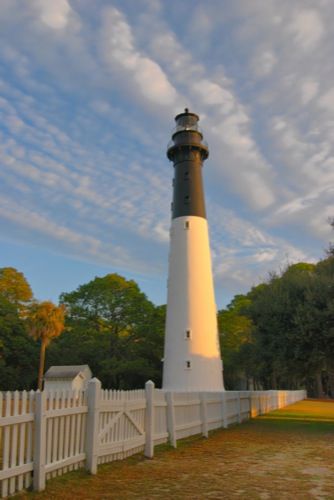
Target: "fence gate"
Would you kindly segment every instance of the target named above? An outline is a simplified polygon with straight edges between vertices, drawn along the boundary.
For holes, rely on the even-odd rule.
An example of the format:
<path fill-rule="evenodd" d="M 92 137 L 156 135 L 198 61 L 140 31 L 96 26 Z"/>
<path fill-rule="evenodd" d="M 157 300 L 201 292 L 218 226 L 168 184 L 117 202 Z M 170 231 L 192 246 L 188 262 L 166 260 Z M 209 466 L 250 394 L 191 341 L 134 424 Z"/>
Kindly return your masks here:
<path fill-rule="evenodd" d="M 98 445 L 98 464 L 109 462 L 113 460 L 121 459 L 143 450 L 145 445 L 145 410 L 146 406 L 145 391 L 141 390 L 131 391 L 117 391 L 101 390 L 99 422 Z"/>

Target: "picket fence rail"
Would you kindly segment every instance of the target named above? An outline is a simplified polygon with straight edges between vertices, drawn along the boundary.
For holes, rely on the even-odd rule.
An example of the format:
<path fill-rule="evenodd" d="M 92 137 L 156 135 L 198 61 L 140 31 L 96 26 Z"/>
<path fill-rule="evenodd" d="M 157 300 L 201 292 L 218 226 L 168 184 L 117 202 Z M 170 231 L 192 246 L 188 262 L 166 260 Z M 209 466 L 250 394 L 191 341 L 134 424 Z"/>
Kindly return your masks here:
<path fill-rule="evenodd" d="M 228 426 L 288 405 L 305 398 L 306 391 L 236 391 L 214 392 L 168 392 L 155 388 L 153 382 L 147 382 L 144 390 L 125 391 L 103 390 L 100 381 L 95 378 L 89 381 L 87 391 L 29 391 L 0 393 L 0 478 L 1 498 L 31 487 L 38 491 L 45 489 L 46 480 L 83 467 L 95 475 L 98 465 L 127 457 L 143 450 L 146 457 L 153 458 L 155 446 L 168 441 L 176 448 L 179 439 L 200 433 L 207 437 L 210 430 Z"/>

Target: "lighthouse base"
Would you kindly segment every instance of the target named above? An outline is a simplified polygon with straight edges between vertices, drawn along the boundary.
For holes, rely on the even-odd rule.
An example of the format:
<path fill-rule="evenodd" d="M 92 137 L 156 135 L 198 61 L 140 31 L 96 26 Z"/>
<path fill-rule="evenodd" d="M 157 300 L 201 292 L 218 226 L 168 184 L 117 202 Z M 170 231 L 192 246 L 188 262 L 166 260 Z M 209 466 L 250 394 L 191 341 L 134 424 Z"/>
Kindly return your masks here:
<path fill-rule="evenodd" d="M 208 392 L 219 392 L 224 391 L 222 369 L 222 362 L 219 358 L 213 359 L 203 357 L 195 355 L 190 355 L 187 357 L 191 359 L 191 368 L 187 368 L 184 364 L 182 359 L 178 362 L 178 367 L 174 367 L 173 372 L 165 370 L 163 380 L 163 389 L 168 391 L 179 392 L 186 392 L 190 391 L 201 392 L 203 391 Z"/>

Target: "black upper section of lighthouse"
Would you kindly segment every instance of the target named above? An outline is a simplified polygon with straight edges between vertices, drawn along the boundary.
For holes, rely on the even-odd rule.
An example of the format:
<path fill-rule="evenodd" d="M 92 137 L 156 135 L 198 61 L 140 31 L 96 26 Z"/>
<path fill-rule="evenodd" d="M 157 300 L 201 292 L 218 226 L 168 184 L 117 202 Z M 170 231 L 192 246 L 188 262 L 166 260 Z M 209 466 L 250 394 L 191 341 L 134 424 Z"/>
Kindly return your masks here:
<path fill-rule="evenodd" d="M 206 218 L 205 204 L 202 177 L 202 167 L 203 161 L 207 158 L 209 153 L 208 148 L 203 140 L 203 136 L 198 126 L 199 117 L 194 113 L 189 112 L 186 108 L 184 113 L 179 114 L 175 117 L 176 125 L 172 135 L 172 140 L 168 146 L 167 153 L 169 160 L 173 161 L 175 173 L 173 181 L 174 188 L 173 192 L 172 219 L 179 217 L 190 215 Z"/>

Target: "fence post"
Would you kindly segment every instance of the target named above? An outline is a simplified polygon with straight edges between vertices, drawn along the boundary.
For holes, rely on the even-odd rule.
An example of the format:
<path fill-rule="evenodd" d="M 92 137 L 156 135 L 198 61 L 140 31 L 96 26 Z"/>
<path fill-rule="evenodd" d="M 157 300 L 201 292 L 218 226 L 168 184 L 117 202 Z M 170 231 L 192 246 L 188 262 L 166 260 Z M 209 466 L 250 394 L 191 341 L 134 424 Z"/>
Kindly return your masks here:
<path fill-rule="evenodd" d="M 153 382 L 150 380 L 145 383 L 146 410 L 145 415 L 145 448 L 144 453 L 145 457 L 149 458 L 153 458 L 154 454 L 154 392 L 155 386 Z"/>
<path fill-rule="evenodd" d="M 171 445 L 175 448 L 177 447 L 176 433 L 175 424 L 175 416 L 173 400 L 173 393 L 171 392 L 166 392 L 167 412 L 167 428 L 169 435 L 169 441 Z"/>
<path fill-rule="evenodd" d="M 251 393 L 252 392 L 248 391 L 247 398 L 248 411 L 247 415 L 247 419 L 251 419 L 252 417 L 252 398 Z"/>
<path fill-rule="evenodd" d="M 37 391 L 35 395 L 35 407 L 34 430 L 34 450 L 33 473 L 33 489 L 37 491 L 41 491 L 45 489 L 45 471 L 46 449 L 46 393 L 43 391 Z"/>
<path fill-rule="evenodd" d="M 227 396 L 226 391 L 223 391 L 222 394 L 222 406 L 223 424 L 223 428 L 227 428 L 228 426 L 227 407 Z"/>
<path fill-rule="evenodd" d="M 238 412 L 238 423 L 240 424 L 242 422 L 241 415 L 241 394 L 239 390 L 237 398 Z"/>
<path fill-rule="evenodd" d="M 206 393 L 202 392 L 200 393 L 201 411 L 202 429 L 202 433 L 204 437 L 208 438 L 208 427 L 207 408 Z"/>
<path fill-rule="evenodd" d="M 97 378 L 93 378 L 88 382 L 87 389 L 87 397 L 88 411 L 87 418 L 86 441 L 86 469 L 92 474 L 96 474 L 97 472 L 98 449 L 99 445 L 99 436 L 98 434 L 100 402 L 101 392 L 101 383 Z"/>

